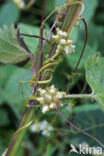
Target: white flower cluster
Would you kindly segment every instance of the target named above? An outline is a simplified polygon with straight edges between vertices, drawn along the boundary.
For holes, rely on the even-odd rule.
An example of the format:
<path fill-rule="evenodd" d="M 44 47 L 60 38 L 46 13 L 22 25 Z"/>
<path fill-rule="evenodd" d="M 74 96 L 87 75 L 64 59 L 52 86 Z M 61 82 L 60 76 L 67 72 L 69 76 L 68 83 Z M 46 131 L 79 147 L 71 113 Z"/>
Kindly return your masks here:
<path fill-rule="evenodd" d="M 61 97 L 62 99 L 65 94 L 65 92 L 60 92 L 53 86 L 55 85 L 53 85 L 45 89 L 38 88 L 40 89 L 38 89 L 39 95 L 39 97 L 37 99 L 38 102 L 43 105 L 42 112 L 45 113 L 50 110 L 57 109 L 57 107 L 60 107 L 64 105 L 60 102 Z"/>
<path fill-rule="evenodd" d="M 24 8 L 25 4 L 24 0 L 13 0 L 16 5 L 20 8 Z"/>
<path fill-rule="evenodd" d="M 40 132 L 41 130 L 42 134 L 42 135 L 47 136 L 49 137 L 51 133 L 54 129 L 45 119 L 44 121 L 40 122 L 41 123 L 37 122 L 33 124 L 32 124 L 30 128 L 31 132 Z"/>
<path fill-rule="evenodd" d="M 75 45 L 71 44 L 73 43 L 73 40 L 69 40 L 68 38 L 68 34 L 67 33 L 63 31 L 58 28 L 56 28 L 56 35 L 52 35 L 52 43 L 57 43 L 58 45 L 56 50 L 57 54 L 58 52 L 62 52 L 62 54 L 66 54 L 67 55 L 75 51 Z"/>

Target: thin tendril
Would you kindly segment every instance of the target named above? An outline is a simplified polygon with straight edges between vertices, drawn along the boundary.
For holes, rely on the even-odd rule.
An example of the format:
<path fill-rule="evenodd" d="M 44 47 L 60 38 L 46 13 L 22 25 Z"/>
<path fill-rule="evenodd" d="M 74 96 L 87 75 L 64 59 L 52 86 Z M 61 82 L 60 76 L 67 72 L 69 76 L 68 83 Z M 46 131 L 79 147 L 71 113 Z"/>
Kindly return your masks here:
<path fill-rule="evenodd" d="M 83 17 L 82 20 L 85 26 L 85 40 L 84 44 L 80 57 L 76 66 L 73 72 L 77 72 L 76 71 L 79 65 L 84 52 L 87 42 L 87 25 L 85 20 L 84 19 Z"/>
<path fill-rule="evenodd" d="M 67 123 L 80 132 L 87 136 L 91 138 L 99 144 L 104 148 L 104 144 L 103 144 L 96 138 L 85 131 L 76 126 L 70 121 L 65 118 L 58 110 L 55 110 Z"/>
<path fill-rule="evenodd" d="M 57 17 L 50 30 L 47 35 L 46 40 L 45 38 L 44 44 L 42 48 L 42 52 L 43 50 L 43 49 L 47 41 L 49 36 L 50 36 L 50 34 L 56 25 L 57 21 L 58 21 L 58 17 Z"/>
<path fill-rule="evenodd" d="M 87 31 L 87 26 L 86 22 L 84 18 L 81 18 L 82 22 L 83 21 L 85 28 L 85 39 L 84 44 L 80 57 L 76 66 L 72 73 L 72 74 L 76 72 L 77 70 L 83 55 L 86 47 L 87 41 L 87 35 L 88 29 Z M 72 76 L 70 80 L 69 78 L 69 80 L 66 87 L 66 89 L 72 79 Z"/>
<path fill-rule="evenodd" d="M 43 39 L 43 34 L 44 24 L 43 23 L 45 14 L 45 10 L 46 0 L 43 0 L 43 4 L 42 15 L 42 22 L 40 35 L 41 41 L 41 46 L 40 59 L 40 69 L 42 67 L 43 57 L 43 42 L 42 37 Z"/>
<path fill-rule="evenodd" d="M 20 35 L 27 37 L 31 37 L 40 39 L 40 38 L 41 37 L 37 35 L 33 35 L 25 34 L 21 33 Z M 42 37 L 41 39 L 44 40 L 46 40 L 46 38 Z M 48 40 L 47 41 L 50 45 L 50 41 Z"/>
<path fill-rule="evenodd" d="M 21 9 L 23 10 L 27 10 L 28 9 L 34 4 L 35 0 L 30 0 L 28 4 L 26 4 L 24 8 Z"/>

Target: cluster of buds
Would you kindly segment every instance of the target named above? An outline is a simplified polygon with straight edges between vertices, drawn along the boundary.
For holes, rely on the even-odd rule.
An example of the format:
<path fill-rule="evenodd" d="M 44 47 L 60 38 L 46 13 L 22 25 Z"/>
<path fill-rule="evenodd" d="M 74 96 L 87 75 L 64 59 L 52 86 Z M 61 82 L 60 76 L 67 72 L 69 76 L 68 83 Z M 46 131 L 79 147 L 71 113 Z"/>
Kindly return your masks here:
<path fill-rule="evenodd" d="M 60 99 L 64 97 L 65 93 L 66 92 L 61 92 L 57 90 L 54 86 L 55 85 L 53 85 L 45 89 L 38 88 L 40 89 L 38 89 L 39 95 L 39 97 L 37 99 L 38 102 L 43 105 L 42 110 L 43 113 L 47 113 L 45 112 L 56 109 L 59 107 L 63 106 L 63 105 L 60 100 Z"/>
<path fill-rule="evenodd" d="M 68 35 L 67 33 L 63 31 L 58 28 L 56 28 L 56 35 L 52 35 L 52 43 L 57 43 L 58 45 L 56 51 L 56 53 L 60 53 L 59 52 L 64 55 L 67 55 L 75 51 L 75 45 L 71 44 L 73 43 L 73 40 L 69 40 Z"/>
<path fill-rule="evenodd" d="M 13 0 L 16 5 L 20 8 L 21 8 L 21 9 L 25 7 L 25 3 L 24 0 Z"/>
<path fill-rule="evenodd" d="M 62 22 L 65 16 L 67 9 L 67 5 L 65 4 L 61 7 L 56 7 L 57 12 L 58 20 L 56 24 L 57 27 L 60 27 L 62 24 Z"/>

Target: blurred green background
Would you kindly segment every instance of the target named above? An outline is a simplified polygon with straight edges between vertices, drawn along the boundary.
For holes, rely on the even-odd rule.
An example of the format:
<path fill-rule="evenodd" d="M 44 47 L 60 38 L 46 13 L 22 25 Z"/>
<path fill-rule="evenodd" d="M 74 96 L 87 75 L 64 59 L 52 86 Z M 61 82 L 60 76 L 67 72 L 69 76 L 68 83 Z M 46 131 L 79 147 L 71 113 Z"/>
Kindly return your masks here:
<path fill-rule="evenodd" d="M 11 137 L 16 130 L 20 122 L 23 103 L 24 103 L 24 100 L 28 98 L 31 92 L 28 83 L 32 75 L 32 70 L 29 66 L 28 59 L 26 62 L 22 62 L 17 65 L 6 64 L 0 63 L 0 156 L 4 152 L 8 145 Z M 49 137 L 44 135 L 43 135 L 41 131 L 37 132 L 32 132 L 29 130 L 21 144 L 17 156 L 65 156 L 69 155 L 70 144 L 73 144 L 77 146 L 82 143 L 86 143 L 90 146 L 100 146 L 96 142 L 84 135 L 75 130 L 71 127 L 60 117 L 56 115 L 54 123 L 52 125 L 52 120 L 55 114 L 54 112 L 50 112 L 43 115 L 40 110 L 34 117 L 34 121 L 43 122 L 41 121 L 47 120 L 49 124 L 55 128 L 52 132 Z M 84 65 L 88 56 L 93 54 L 97 55 L 99 51 L 101 56 L 104 56 L 104 0 L 84 0 L 85 8 L 83 15 L 87 23 L 88 27 L 88 40 L 86 49 L 82 60 L 74 77 L 73 81 L 69 83 L 68 89 L 68 93 L 90 93 L 91 90 L 86 81 L 85 76 L 85 72 Z M 71 100 L 64 101 L 65 106 L 60 110 L 64 115 L 76 125 L 85 130 L 89 133 L 96 137 L 102 142 L 104 143 L 104 113 L 100 108 L 97 102 L 93 100 L 81 99 Z M 30 34 L 39 35 L 39 31 L 41 23 L 42 7 L 42 0 L 36 0 L 34 4 L 31 8 L 27 10 L 23 10 L 17 7 L 12 0 L 0 0 L 0 28 L 2 29 L 4 25 L 10 26 L 14 24 L 19 27 L 21 32 Z M 63 62 L 58 65 L 54 74 L 53 79 L 51 83 L 55 85 L 55 87 L 62 91 L 65 87 L 76 64 L 80 55 L 83 46 L 84 36 L 84 27 L 82 23 L 80 28 L 74 27 L 73 31 L 69 37 L 75 41 L 76 48 L 76 52 L 64 58 Z M 62 5 L 66 0 L 47 0 L 45 12 L 45 17 L 57 6 Z M 30 38 L 25 38 L 25 42 L 29 44 L 28 45 L 29 49 L 33 52 L 38 48 L 38 39 Z M 55 18 L 55 14 L 46 22 L 45 29 L 49 30 Z M 27 83 L 22 83 L 26 79 Z M 28 3 L 28 0 L 24 2 Z"/>

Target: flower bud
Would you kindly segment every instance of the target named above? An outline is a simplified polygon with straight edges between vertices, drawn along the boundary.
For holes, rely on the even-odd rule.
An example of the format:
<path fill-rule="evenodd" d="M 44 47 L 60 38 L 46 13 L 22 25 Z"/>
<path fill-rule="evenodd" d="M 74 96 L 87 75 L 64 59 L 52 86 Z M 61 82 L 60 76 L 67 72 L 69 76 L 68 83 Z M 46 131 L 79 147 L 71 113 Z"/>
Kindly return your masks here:
<path fill-rule="evenodd" d="M 56 104 L 55 103 L 51 103 L 49 107 L 49 108 L 54 109 L 56 108 Z"/>
<path fill-rule="evenodd" d="M 43 114 L 44 114 L 49 110 L 49 106 L 48 105 L 44 105 L 42 109 Z"/>
<path fill-rule="evenodd" d="M 23 0 L 13 0 L 16 5 L 20 8 L 24 8 L 25 4 Z"/>
<path fill-rule="evenodd" d="M 41 103 L 42 105 L 44 102 L 44 98 L 43 97 L 39 97 L 38 99 L 37 97 L 37 101 Z"/>
<path fill-rule="evenodd" d="M 49 92 L 52 94 L 55 94 L 56 90 L 53 84 L 50 88 Z"/>
<path fill-rule="evenodd" d="M 61 39 L 60 42 L 62 44 L 66 44 L 66 40 L 65 39 Z"/>

